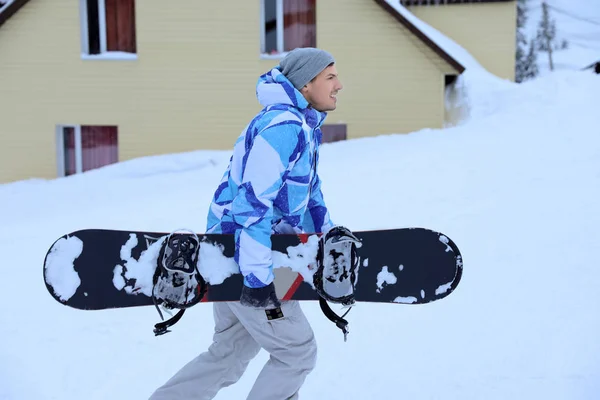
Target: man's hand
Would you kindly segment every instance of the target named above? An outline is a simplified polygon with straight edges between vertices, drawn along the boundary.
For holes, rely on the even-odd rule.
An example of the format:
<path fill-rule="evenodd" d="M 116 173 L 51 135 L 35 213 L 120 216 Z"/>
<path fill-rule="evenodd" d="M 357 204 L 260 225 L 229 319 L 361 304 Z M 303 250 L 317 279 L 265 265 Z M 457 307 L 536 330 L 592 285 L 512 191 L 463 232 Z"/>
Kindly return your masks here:
<path fill-rule="evenodd" d="M 249 307 L 269 309 L 280 307 L 281 304 L 275 292 L 275 288 L 273 283 L 260 288 L 251 288 L 245 285 L 243 285 L 240 301 L 241 304 Z"/>

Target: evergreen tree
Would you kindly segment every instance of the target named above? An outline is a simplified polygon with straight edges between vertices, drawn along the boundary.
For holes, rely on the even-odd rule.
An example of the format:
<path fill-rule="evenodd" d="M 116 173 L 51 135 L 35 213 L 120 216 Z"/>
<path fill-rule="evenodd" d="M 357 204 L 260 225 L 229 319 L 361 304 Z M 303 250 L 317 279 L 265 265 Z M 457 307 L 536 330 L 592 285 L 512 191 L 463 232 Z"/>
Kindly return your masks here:
<path fill-rule="evenodd" d="M 542 4 L 542 18 L 539 24 L 537 34 L 537 47 L 539 51 L 547 52 L 548 54 L 550 70 L 554 71 L 553 57 L 552 57 L 555 46 L 556 34 L 556 25 L 555 20 L 550 17 L 548 5 L 545 0 Z"/>
<path fill-rule="evenodd" d="M 523 30 L 525 27 L 528 19 L 527 12 L 528 11 L 527 6 L 527 0 L 517 0 L 517 43 L 520 44 L 526 45 L 527 41 Z"/>
<path fill-rule="evenodd" d="M 538 74 L 536 47 L 532 41 L 529 46 L 529 51 L 527 50 L 528 46 L 528 41 L 525 34 L 525 27 L 528 19 L 527 12 L 527 0 L 517 0 L 517 15 L 516 50 L 515 81 L 520 83 L 525 80 L 533 78 Z"/>
<path fill-rule="evenodd" d="M 531 41 L 530 43 L 528 52 L 525 58 L 524 65 L 523 76 L 523 80 L 533 79 L 539 74 L 539 70 L 537 62 L 537 52 L 536 45 L 535 41 Z"/>

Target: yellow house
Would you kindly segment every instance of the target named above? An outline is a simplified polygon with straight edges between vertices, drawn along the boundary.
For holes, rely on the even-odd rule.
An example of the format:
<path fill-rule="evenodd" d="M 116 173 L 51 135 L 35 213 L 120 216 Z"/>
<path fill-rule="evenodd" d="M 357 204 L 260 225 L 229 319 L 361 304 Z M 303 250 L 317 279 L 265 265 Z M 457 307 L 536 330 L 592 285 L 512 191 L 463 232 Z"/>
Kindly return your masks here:
<path fill-rule="evenodd" d="M 393 3 L 405 5 L 410 12 L 467 48 L 489 71 L 509 80 L 514 78 L 516 6 L 514 0 L 401 0 L 238 0 L 230 2 L 195 0 L 162 1 L 149 0 L 0 0 L 0 182 L 69 175 L 136 157 L 201 149 L 229 149 L 250 119 L 261 109 L 254 94 L 257 77 L 277 64 L 286 51 L 300 46 L 318 46 L 334 54 L 344 88 L 340 94 L 337 110 L 329 114 L 323 132 L 326 141 L 393 133 L 405 133 L 428 127 L 442 128 L 445 116 L 444 87 L 466 69 L 461 63 L 397 11 Z"/>

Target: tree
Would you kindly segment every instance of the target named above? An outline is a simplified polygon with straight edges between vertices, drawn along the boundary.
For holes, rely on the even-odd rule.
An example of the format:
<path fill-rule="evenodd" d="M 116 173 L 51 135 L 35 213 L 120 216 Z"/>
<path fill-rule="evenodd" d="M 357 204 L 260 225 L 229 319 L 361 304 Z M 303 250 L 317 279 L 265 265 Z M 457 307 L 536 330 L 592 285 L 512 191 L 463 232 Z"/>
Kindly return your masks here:
<path fill-rule="evenodd" d="M 537 52 L 536 45 L 535 41 L 530 42 L 528 53 L 525 58 L 524 64 L 523 75 L 523 80 L 526 80 L 534 78 L 539 74 L 539 69 L 537 63 Z"/>
<path fill-rule="evenodd" d="M 528 10 L 527 3 L 528 0 L 517 0 L 517 19 L 516 50 L 515 81 L 519 83 L 525 80 L 533 78 L 538 75 L 537 58 L 537 48 L 534 41 L 530 43 L 528 52 L 528 41 L 524 31 L 528 18 L 527 14 Z"/>
<path fill-rule="evenodd" d="M 526 45 L 527 41 L 523 29 L 525 28 L 528 18 L 527 14 L 528 10 L 527 5 L 527 0 L 518 0 L 517 3 L 517 43 Z"/>
<path fill-rule="evenodd" d="M 555 47 L 556 33 L 556 25 L 555 20 L 550 17 L 548 5 L 545 0 L 542 4 L 542 18 L 539 24 L 537 34 L 537 46 L 539 51 L 547 52 L 548 54 L 550 70 L 553 71 L 554 67 L 552 55 Z"/>

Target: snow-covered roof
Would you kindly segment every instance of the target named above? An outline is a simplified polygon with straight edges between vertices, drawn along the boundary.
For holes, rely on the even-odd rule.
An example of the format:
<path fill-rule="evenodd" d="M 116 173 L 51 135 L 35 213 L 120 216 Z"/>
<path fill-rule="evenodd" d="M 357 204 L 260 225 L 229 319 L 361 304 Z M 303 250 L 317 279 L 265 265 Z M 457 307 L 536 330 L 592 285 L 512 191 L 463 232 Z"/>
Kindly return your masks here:
<path fill-rule="evenodd" d="M 22 6 L 26 4 L 29 0 L 0 0 L 0 26 L 9 18 L 17 12 Z"/>
<path fill-rule="evenodd" d="M 436 53 L 440 56 L 456 69 L 459 74 L 465 71 L 470 65 L 479 65 L 470 54 L 455 42 L 418 18 L 404 7 L 399 0 L 376 0 L 374 1 L 387 11 L 406 27 Z"/>
<path fill-rule="evenodd" d="M 1 10 L 13 1 L 14 0 L 0 0 L 0 10 Z"/>
<path fill-rule="evenodd" d="M 453 4 L 476 3 L 484 3 L 507 2 L 516 1 L 514 0 L 400 0 L 401 4 L 406 6 L 429 5 L 440 5 Z"/>

